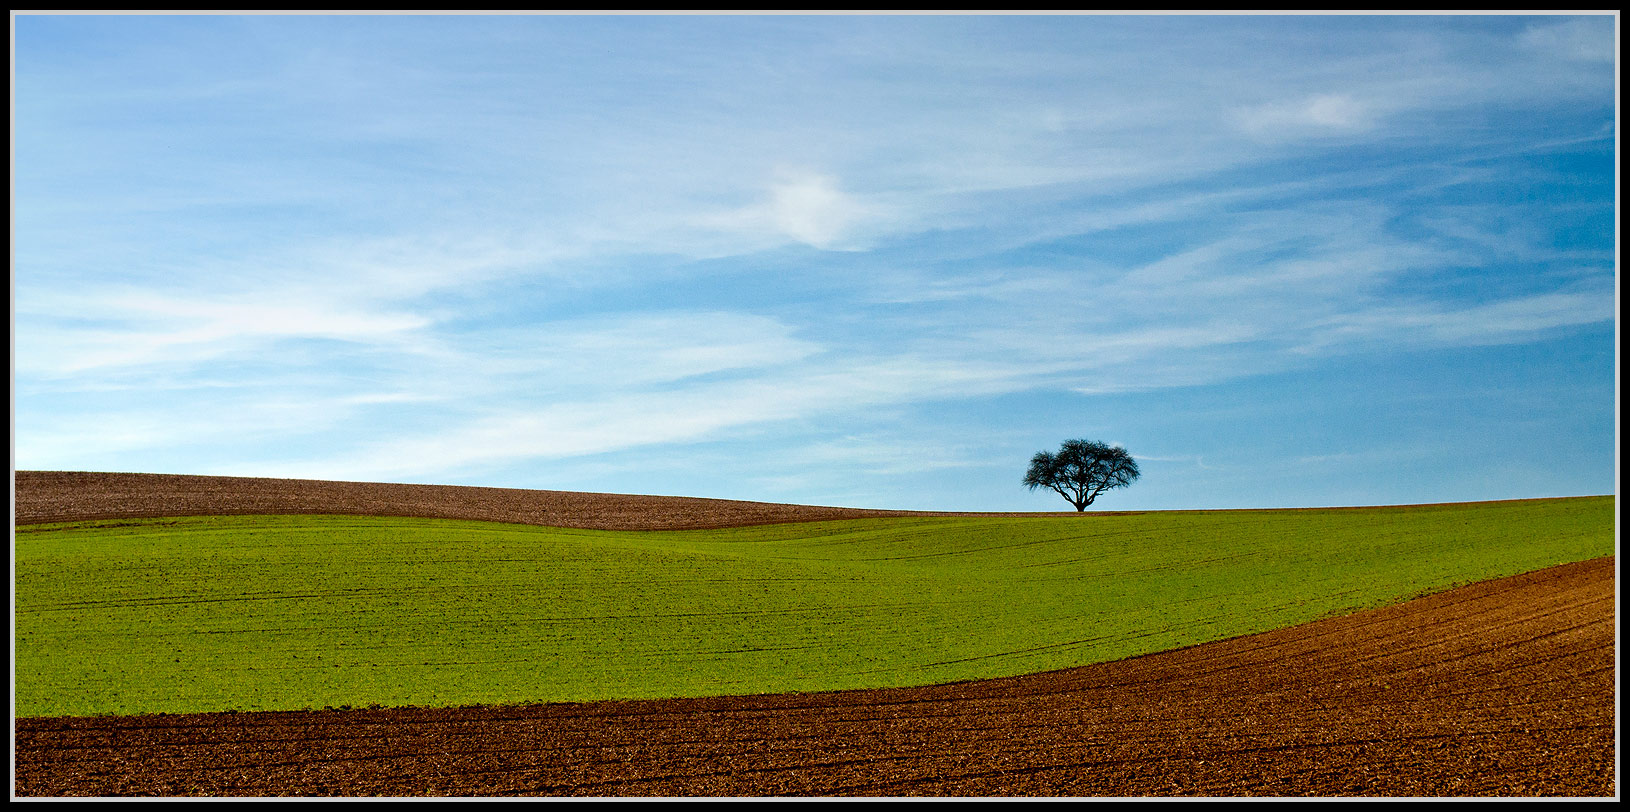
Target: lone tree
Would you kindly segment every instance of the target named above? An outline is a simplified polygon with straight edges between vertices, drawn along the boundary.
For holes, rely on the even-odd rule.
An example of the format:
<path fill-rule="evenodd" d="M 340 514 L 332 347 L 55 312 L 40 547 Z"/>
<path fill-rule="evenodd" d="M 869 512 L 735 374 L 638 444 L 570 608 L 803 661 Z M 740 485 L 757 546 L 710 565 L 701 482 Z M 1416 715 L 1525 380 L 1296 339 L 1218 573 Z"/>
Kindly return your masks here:
<path fill-rule="evenodd" d="M 1140 473 L 1134 460 L 1125 449 L 1096 441 L 1070 440 L 1063 443 L 1058 453 L 1038 452 L 1033 457 L 1023 483 L 1031 490 L 1044 487 L 1055 491 L 1073 504 L 1078 512 L 1084 511 L 1103 491 L 1129 485 L 1139 477 Z"/>

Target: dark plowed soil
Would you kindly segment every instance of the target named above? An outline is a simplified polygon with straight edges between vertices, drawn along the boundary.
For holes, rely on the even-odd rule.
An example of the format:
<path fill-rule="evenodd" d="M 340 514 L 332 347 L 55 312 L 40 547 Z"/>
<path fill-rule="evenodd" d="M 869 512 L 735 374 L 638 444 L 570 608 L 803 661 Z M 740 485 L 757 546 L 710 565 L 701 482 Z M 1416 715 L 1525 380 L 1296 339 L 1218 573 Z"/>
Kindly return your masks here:
<path fill-rule="evenodd" d="M 285 479 L 146 474 L 17 471 L 15 475 L 16 525 L 67 521 L 191 515 L 342 514 L 481 520 L 591 529 L 634 530 L 697 529 L 805 521 L 912 515 L 956 515 L 781 504 L 683 497 L 626 495 L 458 486 L 364 483 Z"/>
<path fill-rule="evenodd" d="M 16 720 L 15 795 L 412 795 L 761 796 L 765 795 L 962 796 L 1301 796 L 1616 796 L 1615 559 L 1605 558 L 1474 585 L 1392 607 L 1264 634 L 1112 663 L 1022 677 L 924 688 L 707 699 L 448 709 L 395 709 Z M 168 507 L 117 513 L 122 516 L 185 512 Z M 216 498 L 251 511 L 254 498 Z"/>

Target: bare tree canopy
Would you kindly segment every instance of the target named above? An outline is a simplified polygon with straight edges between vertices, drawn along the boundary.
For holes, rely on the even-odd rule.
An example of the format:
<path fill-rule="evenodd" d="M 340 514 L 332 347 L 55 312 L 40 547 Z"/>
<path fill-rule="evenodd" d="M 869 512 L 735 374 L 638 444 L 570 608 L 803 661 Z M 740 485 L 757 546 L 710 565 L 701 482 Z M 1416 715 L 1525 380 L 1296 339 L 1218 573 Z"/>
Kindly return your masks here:
<path fill-rule="evenodd" d="M 1044 451 L 1034 454 L 1023 482 L 1030 490 L 1046 488 L 1058 493 L 1073 504 L 1077 511 L 1084 511 L 1103 491 L 1129 485 L 1140 476 L 1136 463 L 1125 449 L 1096 441 L 1067 440 L 1056 454 Z"/>

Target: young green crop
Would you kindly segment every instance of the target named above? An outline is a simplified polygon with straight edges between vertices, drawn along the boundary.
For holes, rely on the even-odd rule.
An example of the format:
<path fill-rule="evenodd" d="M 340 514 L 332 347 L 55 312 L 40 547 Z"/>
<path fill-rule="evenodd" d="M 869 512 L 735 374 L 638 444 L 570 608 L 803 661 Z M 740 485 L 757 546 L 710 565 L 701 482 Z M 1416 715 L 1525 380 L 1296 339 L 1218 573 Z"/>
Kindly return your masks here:
<path fill-rule="evenodd" d="M 1111 660 L 1291 625 L 1481 580 L 1614 553 L 1614 500 L 1603 497 L 1458 505 L 1326 510 L 1185 512 L 1021 518 L 894 518 L 687 532 L 603 532 L 468 522 L 343 516 L 182 518 L 17 528 L 15 537 L 15 712 L 21 716 L 412 705 L 428 706 L 735 694 L 926 684 L 1031 672 Z"/>

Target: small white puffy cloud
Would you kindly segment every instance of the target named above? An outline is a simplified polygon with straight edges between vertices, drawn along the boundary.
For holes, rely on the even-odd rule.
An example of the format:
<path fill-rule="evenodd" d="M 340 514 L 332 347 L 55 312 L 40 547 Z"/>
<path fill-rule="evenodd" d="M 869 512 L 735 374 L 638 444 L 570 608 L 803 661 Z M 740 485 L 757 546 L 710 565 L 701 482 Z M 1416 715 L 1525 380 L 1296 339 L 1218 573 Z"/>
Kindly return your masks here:
<path fill-rule="evenodd" d="M 1370 110 L 1349 96 L 1341 95 L 1320 95 L 1311 98 L 1301 107 L 1300 114 L 1301 119 L 1316 126 L 1344 129 L 1364 128 L 1370 125 Z"/>
<path fill-rule="evenodd" d="M 755 234 L 774 242 L 793 241 L 824 250 L 863 250 L 869 243 L 868 235 L 874 234 L 885 213 L 883 207 L 845 191 L 836 177 L 805 169 L 784 169 L 775 174 L 757 203 L 741 208 L 697 218 L 700 225 L 732 232 Z"/>
<path fill-rule="evenodd" d="M 831 177 L 812 174 L 798 174 L 783 178 L 772 186 L 768 214 L 776 228 L 797 240 L 816 247 L 829 247 L 838 243 L 865 213 L 862 207 L 851 197 L 839 189 Z"/>
<path fill-rule="evenodd" d="M 1315 95 L 1290 101 L 1276 102 L 1236 110 L 1234 116 L 1237 127 L 1248 134 L 1268 139 L 1366 131 L 1374 127 L 1379 111 L 1372 105 L 1347 94 L 1329 93 Z"/>

